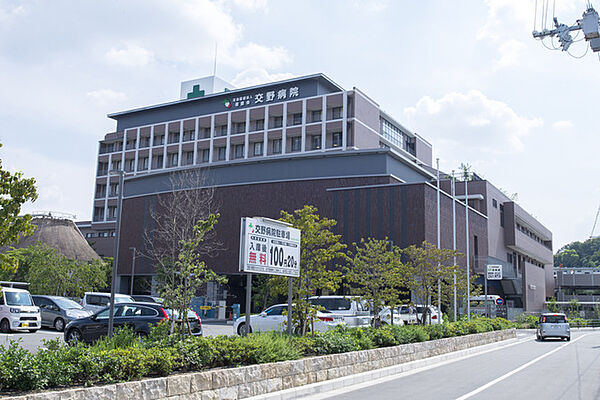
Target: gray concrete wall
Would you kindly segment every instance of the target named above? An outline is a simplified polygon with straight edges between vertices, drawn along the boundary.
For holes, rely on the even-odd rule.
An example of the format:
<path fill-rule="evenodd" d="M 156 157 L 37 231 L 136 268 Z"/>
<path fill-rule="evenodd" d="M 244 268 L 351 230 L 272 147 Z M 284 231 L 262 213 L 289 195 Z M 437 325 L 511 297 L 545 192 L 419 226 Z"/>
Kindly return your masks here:
<path fill-rule="evenodd" d="M 355 141 L 354 146 L 360 149 L 379 148 L 379 135 L 376 133 L 380 132 L 380 114 L 379 107 L 371 101 L 359 91 L 355 89 L 353 97 L 354 104 L 353 106 L 355 118 L 357 120 L 354 125 L 354 139 Z"/>
<path fill-rule="evenodd" d="M 539 312 L 543 311 L 546 298 L 546 276 L 544 268 L 541 268 L 535 265 L 525 262 L 524 265 L 524 286 L 523 291 L 525 300 L 524 303 L 524 311 L 531 312 Z M 535 285 L 535 289 L 531 289 L 531 285 Z"/>

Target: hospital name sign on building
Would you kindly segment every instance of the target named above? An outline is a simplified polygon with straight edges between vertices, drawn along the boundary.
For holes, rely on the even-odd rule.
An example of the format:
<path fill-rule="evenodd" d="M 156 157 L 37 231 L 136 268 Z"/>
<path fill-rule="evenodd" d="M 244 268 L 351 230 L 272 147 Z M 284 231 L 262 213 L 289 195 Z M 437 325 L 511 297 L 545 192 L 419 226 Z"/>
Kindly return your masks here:
<path fill-rule="evenodd" d="M 266 218 L 255 217 L 253 218 L 242 218 L 241 223 L 240 268 L 241 272 L 281 275 L 291 277 L 300 277 L 300 246 L 301 234 L 299 230 L 279 221 Z"/>
<path fill-rule="evenodd" d="M 269 103 L 275 101 L 281 101 L 292 98 L 299 97 L 300 93 L 298 87 L 294 86 L 295 87 L 285 88 L 282 89 L 256 93 L 248 95 L 240 96 L 229 99 L 225 99 L 224 105 L 227 109 L 251 105 L 257 105 L 265 103 Z"/>

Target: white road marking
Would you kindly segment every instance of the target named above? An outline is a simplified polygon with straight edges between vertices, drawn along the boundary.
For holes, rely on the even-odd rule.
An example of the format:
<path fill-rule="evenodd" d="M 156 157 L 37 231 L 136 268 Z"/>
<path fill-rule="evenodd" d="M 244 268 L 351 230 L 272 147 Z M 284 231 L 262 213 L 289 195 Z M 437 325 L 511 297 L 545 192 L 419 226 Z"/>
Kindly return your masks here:
<path fill-rule="evenodd" d="M 571 341 L 566 343 L 555 349 L 536 358 L 509 372 L 466 394 L 462 396 L 457 398 L 456 400 L 465 400 L 479 393 L 496 384 L 517 373 L 541 360 L 560 350 L 569 345 L 576 342 L 584 337 L 589 335 L 589 333 L 581 336 Z"/>

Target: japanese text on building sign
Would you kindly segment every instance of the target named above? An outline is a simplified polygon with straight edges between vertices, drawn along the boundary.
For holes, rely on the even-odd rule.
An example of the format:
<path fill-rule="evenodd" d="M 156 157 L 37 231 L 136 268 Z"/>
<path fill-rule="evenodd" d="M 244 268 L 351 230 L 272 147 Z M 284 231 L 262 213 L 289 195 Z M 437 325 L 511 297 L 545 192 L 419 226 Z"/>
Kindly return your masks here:
<path fill-rule="evenodd" d="M 502 280 L 502 266 L 500 265 L 487 265 L 487 279 L 490 280 Z"/>
<path fill-rule="evenodd" d="M 242 218 L 241 246 L 240 251 L 240 271 L 246 272 L 272 274 L 298 277 L 300 265 L 300 231 L 272 220 L 257 218 Z"/>
<path fill-rule="evenodd" d="M 288 89 L 282 89 L 256 93 L 251 95 L 238 96 L 226 101 L 224 105 L 228 108 L 233 107 L 239 107 L 249 105 L 256 105 L 258 104 L 272 102 L 276 100 L 282 100 L 294 98 L 299 96 L 299 87 L 291 87 Z"/>

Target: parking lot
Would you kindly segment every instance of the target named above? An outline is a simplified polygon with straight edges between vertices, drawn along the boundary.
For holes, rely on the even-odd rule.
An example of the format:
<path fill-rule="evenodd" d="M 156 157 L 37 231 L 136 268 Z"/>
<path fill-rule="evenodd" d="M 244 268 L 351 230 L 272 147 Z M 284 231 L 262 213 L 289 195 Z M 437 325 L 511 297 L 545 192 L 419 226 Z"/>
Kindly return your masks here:
<path fill-rule="evenodd" d="M 37 352 L 39 347 L 44 345 L 45 340 L 58 340 L 63 343 L 63 333 L 52 329 L 44 328 L 34 333 L 24 332 L 13 332 L 6 334 L 0 332 L 0 345 L 8 346 L 10 340 L 18 341 L 22 347 L 32 352 Z M 203 332 L 204 336 L 232 335 L 233 331 L 232 325 L 219 322 L 203 322 Z"/>

